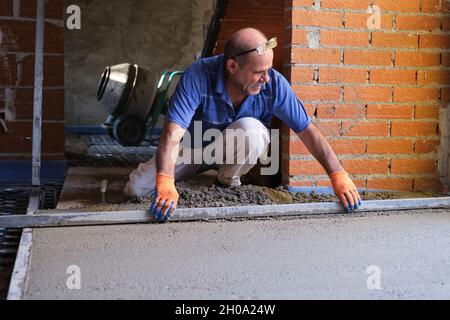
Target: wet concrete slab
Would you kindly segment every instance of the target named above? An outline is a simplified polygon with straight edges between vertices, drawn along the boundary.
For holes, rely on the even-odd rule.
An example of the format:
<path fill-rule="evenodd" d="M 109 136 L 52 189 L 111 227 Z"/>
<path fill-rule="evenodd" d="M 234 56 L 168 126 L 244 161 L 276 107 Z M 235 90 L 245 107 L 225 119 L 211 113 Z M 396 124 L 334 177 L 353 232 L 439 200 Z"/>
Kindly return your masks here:
<path fill-rule="evenodd" d="M 375 213 L 351 216 L 324 216 L 305 218 L 203 222 L 97 227 L 67 228 L 34 230 L 27 288 L 25 294 L 26 299 L 401 299 L 450 298 L 450 213 L 446 210 L 424 210 L 403 212 Z M 80 270 L 80 289 L 69 290 L 76 274 L 66 271 Z M 74 266 L 79 269 L 67 269 Z"/>

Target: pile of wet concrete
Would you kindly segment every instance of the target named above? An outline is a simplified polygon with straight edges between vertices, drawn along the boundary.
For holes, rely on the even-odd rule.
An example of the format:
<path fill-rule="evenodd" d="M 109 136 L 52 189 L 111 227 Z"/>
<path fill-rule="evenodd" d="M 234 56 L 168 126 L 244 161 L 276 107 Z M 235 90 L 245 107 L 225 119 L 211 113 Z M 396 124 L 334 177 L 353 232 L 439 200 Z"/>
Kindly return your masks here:
<path fill-rule="evenodd" d="M 217 183 L 207 184 L 187 182 L 177 183 L 177 190 L 180 196 L 178 204 L 178 208 L 198 208 L 221 207 L 286 204 L 328 202 L 339 202 L 339 200 L 335 195 L 327 194 L 296 192 L 291 192 L 284 187 L 272 188 L 250 185 L 246 185 L 235 187 L 225 187 Z M 149 196 L 141 198 L 130 198 L 124 203 L 118 204 L 110 203 L 87 208 L 90 211 L 123 211 L 146 210 L 150 208 L 153 198 Z M 363 200 L 382 200 L 398 198 L 401 194 L 393 192 L 362 192 L 361 196 Z"/>
<path fill-rule="evenodd" d="M 203 207 L 224 207 L 240 205 L 260 205 L 287 204 L 311 202 L 322 202 L 337 201 L 336 196 L 326 195 L 321 195 L 314 193 L 307 194 L 305 193 L 294 193 L 282 188 L 275 189 L 251 185 L 246 185 L 235 187 L 225 187 L 216 183 L 211 185 L 184 186 L 182 185 L 178 186 L 178 190 L 180 197 L 179 206 L 184 208 Z"/>

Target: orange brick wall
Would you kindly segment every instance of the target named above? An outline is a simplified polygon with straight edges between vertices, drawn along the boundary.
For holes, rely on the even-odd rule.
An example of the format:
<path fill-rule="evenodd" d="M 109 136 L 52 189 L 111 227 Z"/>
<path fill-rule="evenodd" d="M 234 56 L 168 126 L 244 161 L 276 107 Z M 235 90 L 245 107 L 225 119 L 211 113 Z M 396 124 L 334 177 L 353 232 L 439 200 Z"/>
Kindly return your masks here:
<path fill-rule="evenodd" d="M 2 35 L 0 45 L 0 119 L 5 120 L 8 130 L 6 134 L 0 125 L 0 160 L 22 160 L 31 159 L 32 138 L 33 100 L 34 72 L 35 29 L 35 0 L 0 0 L 0 30 Z M 42 154 L 43 159 L 50 160 L 64 159 L 64 41 L 63 0 L 46 0 L 45 42 L 44 49 L 44 72 Z"/>
<path fill-rule="evenodd" d="M 437 169 L 440 137 L 439 111 L 449 103 L 450 66 L 448 57 L 450 46 L 450 2 L 445 0 L 285 0 L 285 6 L 287 38 L 285 53 L 285 72 L 299 98 L 303 101 L 309 113 L 320 130 L 326 135 L 345 167 L 359 187 L 374 189 L 417 190 L 441 190 L 442 186 Z M 283 181 L 291 186 L 329 186 L 329 181 L 325 172 L 309 153 L 293 132 L 284 127 L 283 134 Z M 381 7 L 381 30 L 369 30 L 366 20 L 372 15 L 366 12 L 371 4 Z"/>
<path fill-rule="evenodd" d="M 215 52 L 214 54 L 222 53 L 226 39 L 233 33 L 243 28 L 252 27 L 259 29 L 266 34 L 267 37 L 277 37 L 280 45 L 275 49 L 274 68 L 282 72 L 283 70 L 283 44 L 285 43 L 284 4 L 284 0 L 259 0 L 253 1 L 229 0 L 228 4 L 219 34 Z"/>

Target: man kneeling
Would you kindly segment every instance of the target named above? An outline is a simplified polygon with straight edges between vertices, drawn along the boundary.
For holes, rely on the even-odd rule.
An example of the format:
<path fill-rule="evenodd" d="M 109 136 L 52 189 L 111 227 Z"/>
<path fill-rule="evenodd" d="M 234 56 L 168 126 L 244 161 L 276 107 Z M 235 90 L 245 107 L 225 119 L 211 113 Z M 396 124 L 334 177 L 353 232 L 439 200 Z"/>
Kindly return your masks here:
<path fill-rule="evenodd" d="M 184 73 L 171 100 L 167 115 L 156 158 L 142 164 L 130 174 L 130 179 L 123 192 L 131 196 L 147 196 L 154 192 L 155 198 L 151 211 L 154 217 L 161 220 L 169 218 L 177 206 L 179 196 L 174 183 L 212 168 L 217 168 L 219 182 L 228 186 L 239 186 L 241 177 L 249 172 L 256 163 L 258 159 L 265 156 L 270 142 L 269 126 L 274 115 L 296 132 L 307 148 L 323 167 L 329 175 L 335 192 L 347 210 L 357 209 L 361 204 L 361 198 L 354 184 L 340 164 L 336 154 L 319 130 L 313 125 L 302 104 L 296 96 L 287 80 L 273 68 L 273 48 L 277 45 L 275 37 L 269 40 L 259 30 L 248 28 L 239 31 L 232 35 L 226 44 L 224 54 L 196 61 Z M 194 146 L 198 142 L 194 130 L 200 121 L 203 137 L 208 130 L 214 129 L 221 134 L 209 145 L 203 142 L 197 148 L 179 147 L 183 136 L 194 134 Z M 236 131 L 244 135 L 243 143 L 235 145 L 230 137 L 241 136 Z M 210 161 L 202 156 L 196 159 L 195 153 L 203 155 L 208 154 L 216 161 Z M 225 150 L 221 155 L 219 150 Z M 230 157 L 234 162 L 230 163 Z"/>

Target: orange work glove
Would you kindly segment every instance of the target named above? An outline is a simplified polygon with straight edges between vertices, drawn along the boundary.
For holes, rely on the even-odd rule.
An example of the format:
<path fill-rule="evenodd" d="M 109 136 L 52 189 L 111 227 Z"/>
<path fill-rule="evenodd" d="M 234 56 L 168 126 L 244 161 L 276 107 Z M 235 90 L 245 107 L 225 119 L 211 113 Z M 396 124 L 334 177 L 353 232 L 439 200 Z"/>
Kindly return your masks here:
<path fill-rule="evenodd" d="M 358 209 L 359 206 L 361 206 L 361 199 L 356 187 L 352 180 L 350 178 L 347 172 L 341 171 L 342 172 L 337 172 L 330 175 L 330 179 L 332 183 L 334 191 L 339 198 L 342 202 L 346 210 L 349 211 L 354 209 Z"/>
<path fill-rule="evenodd" d="M 175 182 L 173 177 L 163 174 L 158 174 L 156 178 L 156 189 L 153 201 L 151 206 L 150 211 L 155 219 L 162 221 L 166 219 L 170 219 L 172 214 L 175 210 L 177 206 L 179 195 L 175 187 Z"/>

